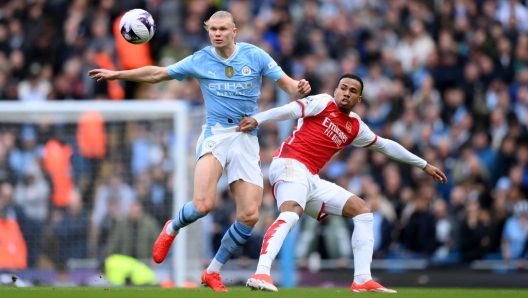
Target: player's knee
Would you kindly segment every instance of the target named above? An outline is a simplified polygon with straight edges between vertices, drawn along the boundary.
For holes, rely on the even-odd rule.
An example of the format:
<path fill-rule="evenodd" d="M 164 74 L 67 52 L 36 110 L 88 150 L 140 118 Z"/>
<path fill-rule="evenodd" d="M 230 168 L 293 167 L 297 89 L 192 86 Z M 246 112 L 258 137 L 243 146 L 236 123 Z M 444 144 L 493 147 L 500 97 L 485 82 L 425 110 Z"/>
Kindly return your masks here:
<path fill-rule="evenodd" d="M 366 213 L 370 213 L 371 211 L 370 205 L 369 205 L 364 201 L 358 197 L 351 197 L 347 202 L 344 207 L 343 212 L 343 216 L 346 217 L 352 218 L 358 215 L 364 214 Z"/>
<path fill-rule="evenodd" d="M 193 201 L 195 207 L 197 211 L 201 214 L 205 215 L 209 213 L 213 209 L 214 205 L 214 200 L 204 200 L 195 198 Z"/>
<path fill-rule="evenodd" d="M 280 209 L 280 212 L 294 212 L 298 214 L 302 214 L 303 212 L 303 208 L 297 202 L 293 201 L 286 201 L 282 203 L 279 209 Z"/>
<path fill-rule="evenodd" d="M 370 213 L 371 213 L 371 209 L 370 205 L 364 202 L 363 203 L 361 207 L 360 206 L 360 210 L 359 214 Z"/>
<path fill-rule="evenodd" d="M 238 221 L 248 226 L 254 226 L 257 222 L 259 218 L 259 215 L 258 210 L 245 210 L 247 211 L 239 212 L 237 213 L 237 217 Z"/>

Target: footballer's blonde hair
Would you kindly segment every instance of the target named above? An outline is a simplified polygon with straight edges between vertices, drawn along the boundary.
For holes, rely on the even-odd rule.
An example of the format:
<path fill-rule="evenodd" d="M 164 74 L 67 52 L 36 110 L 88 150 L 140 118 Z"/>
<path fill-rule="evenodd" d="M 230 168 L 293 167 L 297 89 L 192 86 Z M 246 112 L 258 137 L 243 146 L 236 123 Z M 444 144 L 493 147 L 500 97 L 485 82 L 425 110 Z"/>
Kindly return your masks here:
<path fill-rule="evenodd" d="M 233 17 L 231 13 L 227 11 L 218 11 L 211 15 L 212 16 L 208 20 L 204 22 L 204 27 L 207 32 L 208 30 L 208 28 L 209 20 L 229 18 L 232 22 L 235 28 L 236 28 L 236 25 Z"/>

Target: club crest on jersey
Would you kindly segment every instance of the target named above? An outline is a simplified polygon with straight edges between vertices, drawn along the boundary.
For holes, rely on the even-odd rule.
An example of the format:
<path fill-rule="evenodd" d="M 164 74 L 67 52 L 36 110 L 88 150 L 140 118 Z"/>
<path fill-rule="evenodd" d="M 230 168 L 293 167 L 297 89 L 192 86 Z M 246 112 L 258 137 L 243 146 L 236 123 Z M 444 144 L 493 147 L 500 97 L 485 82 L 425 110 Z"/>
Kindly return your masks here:
<path fill-rule="evenodd" d="M 348 133 L 350 133 L 352 129 L 352 124 L 349 122 L 347 122 L 346 125 L 346 129 Z"/>
<path fill-rule="evenodd" d="M 336 114 L 333 112 L 332 112 L 329 114 L 333 117 L 336 117 Z"/>
<path fill-rule="evenodd" d="M 250 67 L 248 66 L 244 66 L 242 69 L 242 75 L 245 76 L 249 76 L 251 73 L 252 72 Z"/>
<path fill-rule="evenodd" d="M 225 75 L 229 78 L 233 77 L 234 73 L 234 68 L 231 66 L 227 66 L 225 69 Z"/>
<path fill-rule="evenodd" d="M 205 147 L 208 149 L 212 149 L 216 146 L 216 142 L 211 140 L 210 139 L 207 143 L 206 141 Z"/>

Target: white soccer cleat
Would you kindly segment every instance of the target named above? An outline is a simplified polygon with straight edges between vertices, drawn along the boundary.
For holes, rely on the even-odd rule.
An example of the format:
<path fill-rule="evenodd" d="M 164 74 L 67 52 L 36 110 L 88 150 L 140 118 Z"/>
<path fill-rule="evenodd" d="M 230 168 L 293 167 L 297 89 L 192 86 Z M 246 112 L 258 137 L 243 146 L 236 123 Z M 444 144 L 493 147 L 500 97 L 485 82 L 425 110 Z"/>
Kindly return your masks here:
<path fill-rule="evenodd" d="M 270 276 L 265 274 L 255 274 L 250 277 L 246 283 L 246 287 L 248 287 L 252 289 L 252 290 L 256 290 L 269 291 L 278 292 L 278 290 L 274 285 L 272 280 Z"/>

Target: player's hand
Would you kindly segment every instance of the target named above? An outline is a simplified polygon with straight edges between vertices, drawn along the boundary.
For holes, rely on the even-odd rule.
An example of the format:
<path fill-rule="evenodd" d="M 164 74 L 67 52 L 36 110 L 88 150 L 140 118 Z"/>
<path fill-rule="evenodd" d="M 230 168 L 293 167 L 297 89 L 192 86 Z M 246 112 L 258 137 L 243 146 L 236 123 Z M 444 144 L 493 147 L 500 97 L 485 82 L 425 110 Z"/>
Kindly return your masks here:
<path fill-rule="evenodd" d="M 113 80 L 117 79 L 118 72 L 105 69 L 94 69 L 87 72 L 90 77 L 98 82 L 105 80 Z"/>
<path fill-rule="evenodd" d="M 447 183 L 447 178 L 444 173 L 437 168 L 429 164 L 427 164 L 425 168 L 422 170 L 425 172 L 434 179 L 434 180 L 442 183 L 445 184 Z"/>
<path fill-rule="evenodd" d="M 241 132 L 239 131 L 245 132 L 249 132 L 256 128 L 258 125 L 257 121 L 252 117 L 246 116 L 247 117 L 243 117 L 239 122 L 236 131 Z"/>
<path fill-rule="evenodd" d="M 311 87 L 309 83 L 309 82 L 304 79 L 301 79 L 298 84 L 298 92 L 303 95 L 308 95 L 311 91 Z"/>

